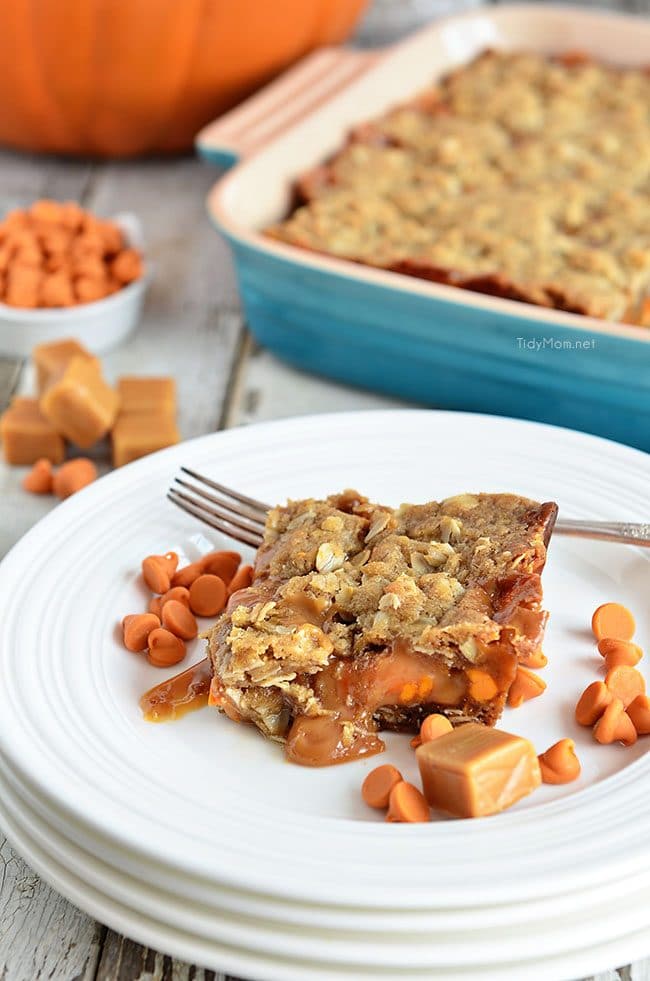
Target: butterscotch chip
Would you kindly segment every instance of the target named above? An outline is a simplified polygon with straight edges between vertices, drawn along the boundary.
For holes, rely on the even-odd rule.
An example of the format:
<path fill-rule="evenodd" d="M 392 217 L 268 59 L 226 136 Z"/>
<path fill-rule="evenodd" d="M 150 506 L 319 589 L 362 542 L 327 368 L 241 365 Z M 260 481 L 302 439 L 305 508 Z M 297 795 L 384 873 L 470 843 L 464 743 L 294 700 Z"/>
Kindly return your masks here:
<path fill-rule="evenodd" d="M 60 205 L 60 221 L 62 226 L 75 231 L 81 226 L 84 215 L 83 209 L 75 202 L 71 201 L 67 201 Z"/>
<path fill-rule="evenodd" d="M 68 230 L 61 228 L 45 228 L 39 232 L 37 237 L 44 252 L 48 255 L 63 255 L 68 251 L 71 241 L 71 235 Z"/>
<path fill-rule="evenodd" d="M 175 380 L 170 377 L 150 377 L 124 376 L 118 379 L 117 388 L 120 399 L 121 412 L 166 412 L 173 415 L 176 410 L 176 401 Z"/>
<path fill-rule="evenodd" d="M 75 280 L 74 289 L 77 300 L 81 303 L 93 302 L 103 298 L 108 294 L 108 284 L 105 276 L 81 276 Z"/>
<path fill-rule="evenodd" d="M 71 255 L 73 259 L 83 256 L 93 255 L 101 257 L 104 251 L 104 244 L 101 235 L 95 231 L 83 231 L 73 239 L 71 250 Z"/>
<path fill-rule="evenodd" d="M 26 308 L 59 308 L 98 301 L 118 291 L 127 283 L 142 274 L 142 259 L 138 251 L 127 247 L 122 231 L 115 222 L 98 218 L 73 202 L 62 203 L 46 199 L 37 201 L 27 210 L 18 209 L 6 215 L 0 222 L 0 299 L 8 305 Z"/>
<path fill-rule="evenodd" d="M 67 255 L 61 254 L 53 254 L 46 257 L 43 264 L 43 267 L 46 273 L 64 271 L 68 274 L 71 274 L 71 268 L 70 261 Z"/>
<path fill-rule="evenodd" d="M 98 281 L 106 281 L 106 266 L 100 257 L 94 254 L 76 256 L 72 261 L 72 273 L 76 279 L 88 279 Z"/>
<path fill-rule="evenodd" d="M 23 477 L 22 488 L 31 493 L 38 494 L 51 494 L 53 485 L 53 471 L 51 462 L 47 459 L 41 458 L 34 463 L 31 470 Z"/>
<path fill-rule="evenodd" d="M 37 221 L 52 224 L 58 224 L 62 218 L 62 206 L 59 202 L 48 199 L 42 199 L 35 202 L 28 211 L 31 217 Z"/>
<path fill-rule="evenodd" d="M 64 499 L 79 491 L 97 479 L 98 473 L 97 468 L 93 461 L 87 458 L 79 457 L 65 462 L 53 475 L 52 490 L 57 497 Z"/>
<path fill-rule="evenodd" d="M 112 275 L 119 281 L 125 285 L 133 281 L 141 276 L 143 269 L 142 259 L 138 251 L 134 249 L 125 249 L 116 256 L 110 266 Z"/>
<path fill-rule="evenodd" d="M 38 304 L 38 299 L 42 273 L 38 268 L 13 264 L 8 271 L 5 294 L 5 301 L 8 305 L 25 308 L 35 308 Z"/>
<path fill-rule="evenodd" d="M 27 212 L 21 209 L 16 208 L 6 213 L 2 223 L 6 232 L 21 230 L 27 228 L 29 225 L 29 218 Z"/>
<path fill-rule="evenodd" d="M 14 240 L 13 259 L 14 267 L 21 266 L 31 267 L 38 270 L 42 265 L 43 259 L 43 255 L 38 241 L 36 237 L 27 232 L 22 234 Z"/>
<path fill-rule="evenodd" d="M 103 379 L 97 362 L 76 355 L 70 361 L 61 376 L 48 387 L 40 401 L 42 411 L 54 428 L 82 448 L 87 448 L 105 435 L 112 426 L 119 407 L 119 396 Z"/>
<path fill-rule="evenodd" d="M 36 371 L 38 392 L 40 396 L 52 381 L 61 375 L 74 357 L 80 357 L 95 363 L 99 371 L 99 360 L 75 339 L 65 339 L 58 341 L 37 345 L 32 352 L 32 358 Z"/>
<path fill-rule="evenodd" d="M 105 220 L 95 219 L 94 228 L 103 241 L 105 254 L 109 255 L 118 253 L 123 247 L 124 243 L 122 231 L 115 223 L 109 220 Z"/>
<path fill-rule="evenodd" d="M 61 463 L 65 455 L 65 444 L 63 439 L 41 412 L 37 399 L 21 397 L 15 397 L 6 412 L 0 417 L 0 433 L 5 461 L 13 465 L 32 465 L 38 460 L 44 458 L 56 464 Z"/>
<path fill-rule="evenodd" d="M 425 743 L 416 750 L 424 794 L 431 807 L 458 817 L 476 817 L 499 813 L 533 791 L 541 782 L 540 766 L 534 747 L 524 738 L 476 723 L 467 723 L 433 741 Z"/>
<path fill-rule="evenodd" d="M 114 467 L 118 467 L 179 442 L 180 436 L 175 422 L 168 412 L 143 412 L 120 413 L 111 434 Z"/>
<path fill-rule="evenodd" d="M 42 306 L 55 308 L 71 306 L 74 302 L 74 295 L 71 280 L 69 274 L 63 271 L 59 271 L 45 276 L 41 282 L 40 302 Z"/>

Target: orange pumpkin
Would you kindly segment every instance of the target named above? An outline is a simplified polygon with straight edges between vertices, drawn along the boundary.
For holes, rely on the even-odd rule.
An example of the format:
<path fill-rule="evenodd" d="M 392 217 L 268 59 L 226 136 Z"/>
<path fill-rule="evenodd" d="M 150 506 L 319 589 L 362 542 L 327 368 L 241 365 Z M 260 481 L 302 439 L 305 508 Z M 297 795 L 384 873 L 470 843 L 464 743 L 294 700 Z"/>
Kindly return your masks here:
<path fill-rule="evenodd" d="M 0 142 L 19 148 L 75 154 L 120 157 L 157 151 L 170 152 L 188 149 L 198 129 L 316 46 L 339 43 L 349 34 L 368 0 L 109 0 L 12 0 L 0 3 Z"/>

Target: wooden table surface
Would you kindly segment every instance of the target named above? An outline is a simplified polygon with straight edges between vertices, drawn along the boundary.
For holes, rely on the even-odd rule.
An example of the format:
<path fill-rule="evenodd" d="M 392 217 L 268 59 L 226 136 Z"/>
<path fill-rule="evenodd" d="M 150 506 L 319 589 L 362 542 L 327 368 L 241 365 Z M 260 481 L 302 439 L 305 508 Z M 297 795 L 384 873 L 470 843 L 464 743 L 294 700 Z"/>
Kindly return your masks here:
<path fill-rule="evenodd" d="M 211 228 L 204 214 L 204 198 L 215 178 L 215 172 L 195 159 L 99 164 L 52 160 L 0 152 L 0 208 L 25 205 L 37 197 L 74 198 L 103 215 L 131 209 L 142 218 L 149 257 L 155 264 L 155 273 L 142 323 L 132 339 L 103 359 L 109 380 L 125 372 L 168 373 L 177 377 L 182 437 L 189 438 L 218 429 L 292 415 L 333 410 L 378 408 L 405 404 L 297 373 L 254 345 L 244 328 L 228 249 Z M 101 925 L 58 895 L 33 873 L 0 835 L 0 981 L 136 981 L 215 981 L 222 976 L 145 948 Z M 19 489 L 24 470 L 0 465 L 0 558 L 52 505 L 50 500 L 27 495 Z M 0 390 L 29 391 L 32 383 L 30 366 L 0 360 Z M 650 981 L 649 961 L 597 975 L 597 981 Z"/>

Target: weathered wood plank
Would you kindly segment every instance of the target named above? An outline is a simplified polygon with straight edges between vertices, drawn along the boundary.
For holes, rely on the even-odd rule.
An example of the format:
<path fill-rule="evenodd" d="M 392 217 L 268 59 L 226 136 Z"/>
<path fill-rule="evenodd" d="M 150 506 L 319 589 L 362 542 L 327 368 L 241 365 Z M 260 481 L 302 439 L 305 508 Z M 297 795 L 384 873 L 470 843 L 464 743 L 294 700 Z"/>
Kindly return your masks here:
<path fill-rule="evenodd" d="M 223 975 L 179 961 L 154 951 L 116 934 L 112 931 L 108 931 L 94 981 L 228 981 Z"/>
<path fill-rule="evenodd" d="M 366 47 L 371 47 L 394 43 L 435 18 L 447 16 L 480 7 L 484 0 L 373 0 L 355 35 L 355 41 Z"/>
<path fill-rule="evenodd" d="M 17 387 L 19 383 L 22 366 L 22 361 L 16 359 L 4 358 L 0 357 L 0 413 L 4 410 Z"/>
<path fill-rule="evenodd" d="M 297 415 L 339 411 L 408 407 L 409 403 L 367 391 L 351 388 L 326 379 L 313 376 L 289 366 L 264 349 L 257 347 L 253 341 L 248 341 L 243 362 L 239 368 L 239 376 L 233 387 L 233 397 L 226 420 L 227 425 L 238 425 Z"/>
<path fill-rule="evenodd" d="M 19 153 L 3 150 L 0 154 L 0 214 L 9 208 L 26 206 L 39 197 L 81 200 L 85 195 L 93 170 L 93 164 L 89 162 Z"/>
<path fill-rule="evenodd" d="M 650 0 L 617 0 L 617 3 L 612 0 L 572 0 L 572 5 L 584 7 L 592 7 L 595 9 L 612 9 L 618 12 L 625 12 L 644 15 L 650 12 Z M 488 0 L 488 2 L 499 5 L 500 0 Z M 532 2 L 544 3 L 546 0 L 532 0 Z M 502 2 L 508 2 L 508 0 L 502 0 Z"/>
<path fill-rule="evenodd" d="M 396 41 L 436 18 L 453 15 L 482 6 L 484 2 L 497 6 L 501 0 L 374 0 L 356 32 L 355 41 L 365 47 L 382 46 Z M 639 14 L 650 13 L 650 0 L 571 0 L 576 5 L 585 7 L 610 8 Z M 535 0 L 542 3 L 546 0 Z"/>
<path fill-rule="evenodd" d="M 13 851 L 5 839 L 0 837 L 0 976 L 5 981 L 39 981 L 43 979 L 59 979 L 67 981 L 92 981 L 95 976 L 100 951 L 101 927 L 85 914 L 78 910 L 46 885 Z"/>

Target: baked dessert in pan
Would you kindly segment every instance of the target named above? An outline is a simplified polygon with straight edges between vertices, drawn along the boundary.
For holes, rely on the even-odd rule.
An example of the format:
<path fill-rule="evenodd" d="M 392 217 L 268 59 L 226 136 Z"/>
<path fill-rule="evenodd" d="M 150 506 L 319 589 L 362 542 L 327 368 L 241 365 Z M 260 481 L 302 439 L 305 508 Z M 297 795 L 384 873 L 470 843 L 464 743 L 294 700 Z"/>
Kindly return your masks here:
<path fill-rule="evenodd" d="M 326 163 L 303 175 L 297 183 L 298 206 L 287 219 L 267 229 L 267 234 L 290 244 L 385 269 L 560 310 L 650 326 L 650 71 L 604 65 L 578 54 L 549 58 L 533 53 L 487 51 L 408 103 L 352 131 L 346 145 Z"/>
<path fill-rule="evenodd" d="M 294 501 L 270 511 L 251 586 L 232 595 L 227 609 L 207 636 L 213 671 L 210 701 L 234 720 L 252 723 L 267 737 L 285 743 L 288 758 L 307 765 L 328 765 L 381 751 L 380 729 L 417 732 L 424 716 L 440 711 L 455 724 L 470 721 L 496 724 L 519 664 L 538 654 L 548 614 L 542 609 L 541 577 L 557 507 L 509 494 L 464 494 L 439 502 L 391 508 L 375 504 L 351 490 L 324 499 Z"/>

